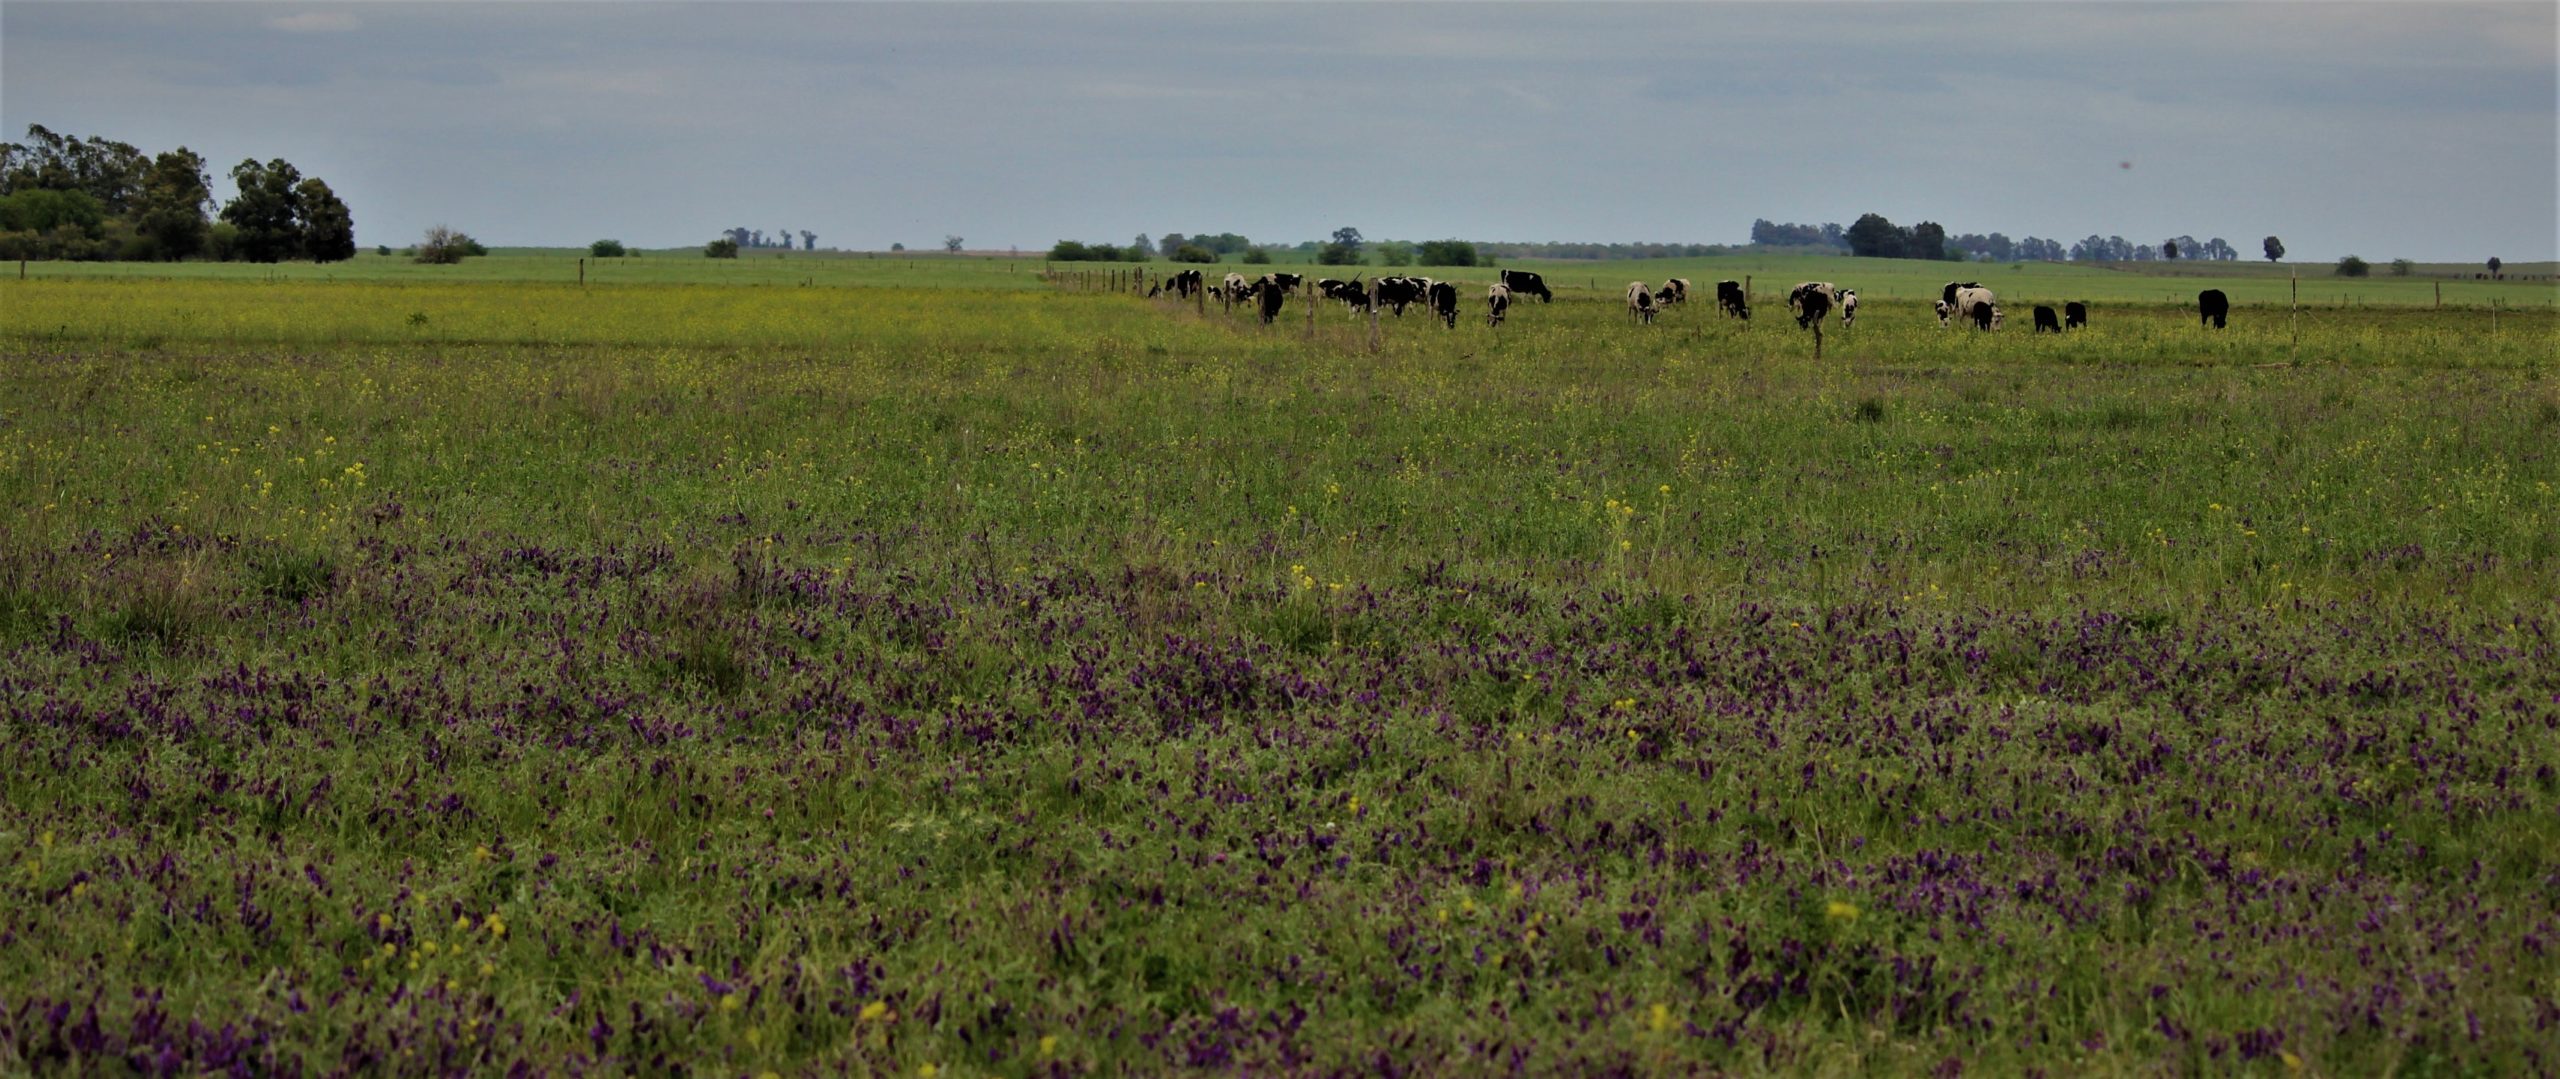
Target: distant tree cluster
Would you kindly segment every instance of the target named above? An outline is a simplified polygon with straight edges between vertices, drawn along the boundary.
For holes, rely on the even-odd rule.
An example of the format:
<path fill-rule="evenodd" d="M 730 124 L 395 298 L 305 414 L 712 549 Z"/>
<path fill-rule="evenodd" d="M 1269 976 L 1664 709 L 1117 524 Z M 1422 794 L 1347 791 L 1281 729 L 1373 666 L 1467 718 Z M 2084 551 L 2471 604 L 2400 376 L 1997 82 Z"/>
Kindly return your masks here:
<path fill-rule="evenodd" d="M 1065 262 L 1145 262 L 1153 258 L 1153 252 L 1138 246 L 1123 247 L 1105 243 L 1088 244 L 1080 241 L 1060 240 L 1049 252 L 1048 261 Z"/>
<path fill-rule="evenodd" d="M 1755 219 L 1751 233 L 1751 243 L 1755 245 L 1789 247 L 1824 247 L 1842 249 L 1847 247 L 1846 230 L 1836 222 L 1819 225 L 1787 223 L 1781 224 L 1762 219 Z"/>
<path fill-rule="evenodd" d="M 1234 233 L 1204 234 L 1187 236 L 1179 232 L 1168 232 L 1156 239 L 1154 247 L 1157 252 L 1167 258 L 1176 261 L 1193 261 L 1214 262 L 1226 255 L 1248 252 L 1254 246 L 1248 238 Z M 1184 247 L 1192 247 L 1210 255 L 1207 259 L 1184 258 L 1182 252 Z"/>
<path fill-rule="evenodd" d="M 130 144 L 98 137 L 74 138 L 30 124 L 27 143 L 0 143 L 0 258 L 91 260 L 172 261 L 189 258 L 270 262 L 305 259 L 323 263 L 351 258 L 356 252 L 351 213 L 323 180 L 304 176 L 289 162 L 245 160 L 229 172 L 240 192 L 213 217 L 214 201 L 203 158 L 184 147 L 148 156 Z"/>
<path fill-rule="evenodd" d="M 794 248 L 792 229 L 778 229 L 770 238 L 761 230 L 736 227 L 724 230 L 720 235 L 742 249 L 767 249 L 790 250 Z M 801 242 L 800 249 L 813 251 L 816 234 L 808 230 L 799 230 L 797 234 Z"/>

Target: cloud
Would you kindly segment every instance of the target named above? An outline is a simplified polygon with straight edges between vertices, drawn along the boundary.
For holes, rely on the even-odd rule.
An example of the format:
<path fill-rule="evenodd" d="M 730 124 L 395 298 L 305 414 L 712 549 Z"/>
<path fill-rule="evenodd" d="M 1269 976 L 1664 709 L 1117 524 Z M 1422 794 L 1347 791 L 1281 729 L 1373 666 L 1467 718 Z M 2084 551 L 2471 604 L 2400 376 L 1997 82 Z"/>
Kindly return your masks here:
<path fill-rule="evenodd" d="M 273 29 L 289 33 L 347 33 L 360 28 L 361 22 L 354 14 L 341 11 L 305 11 L 293 14 L 273 17 L 266 20 L 266 25 Z"/>

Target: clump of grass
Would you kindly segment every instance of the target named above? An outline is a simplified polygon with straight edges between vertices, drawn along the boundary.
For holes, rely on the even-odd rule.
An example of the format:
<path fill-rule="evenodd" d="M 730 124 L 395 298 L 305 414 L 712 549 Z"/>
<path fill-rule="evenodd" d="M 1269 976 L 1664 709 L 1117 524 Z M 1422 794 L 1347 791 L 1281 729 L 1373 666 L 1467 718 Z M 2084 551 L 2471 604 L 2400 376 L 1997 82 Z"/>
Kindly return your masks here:
<path fill-rule="evenodd" d="M 128 646 L 149 643 L 166 650 L 177 650 L 201 639 L 220 616 L 220 607 L 199 559 L 136 561 L 118 570 L 105 583 L 97 629 L 102 638 Z"/>
<path fill-rule="evenodd" d="M 340 576 L 335 561 L 329 553 L 321 551 L 268 551 L 252 559 L 250 565 L 250 579 L 257 593 L 286 604 L 299 604 L 311 599 L 324 596 L 335 590 Z"/>
<path fill-rule="evenodd" d="M 1880 398 L 1868 397 L 1860 400 L 1853 410 L 1852 417 L 1855 422 L 1870 424 L 1881 424 L 1886 418 L 1886 406 Z"/>

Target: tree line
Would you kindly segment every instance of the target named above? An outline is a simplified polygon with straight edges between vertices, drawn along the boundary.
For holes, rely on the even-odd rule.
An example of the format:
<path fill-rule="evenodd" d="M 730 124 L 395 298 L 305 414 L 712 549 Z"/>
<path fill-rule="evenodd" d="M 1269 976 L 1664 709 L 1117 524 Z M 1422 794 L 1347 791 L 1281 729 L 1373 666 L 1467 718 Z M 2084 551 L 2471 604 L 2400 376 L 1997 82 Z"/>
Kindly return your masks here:
<path fill-rule="evenodd" d="M 351 258 L 356 252 L 351 212 L 322 179 L 306 176 L 284 159 L 241 161 L 229 174 L 239 193 L 213 213 L 215 202 L 204 158 L 183 146 L 148 156 L 131 144 L 95 136 L 80 139 L 30 124 L 26 143 L 0 143 L 0 259 L 173 261 L 190 258 L 261 262 L 307 259 L 323 263 Z"/>

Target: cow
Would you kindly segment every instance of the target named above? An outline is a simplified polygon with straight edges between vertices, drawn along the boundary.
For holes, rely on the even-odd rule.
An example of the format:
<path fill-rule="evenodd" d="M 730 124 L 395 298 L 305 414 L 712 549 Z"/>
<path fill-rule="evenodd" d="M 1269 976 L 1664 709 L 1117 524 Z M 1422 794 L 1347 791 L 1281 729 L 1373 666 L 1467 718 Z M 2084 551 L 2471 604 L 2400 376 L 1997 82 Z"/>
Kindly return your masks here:
<path fill-rule="evenodd" d="M 1829 314 L 1835 305 L 1837 293 L 1833 285 L 1827 282 L 1802 282 L 1789 292 L 1788 301 L 1790 309 L 1796 311 L 1799 328 L 1809 328 Z"/>
<path fill-rule="evenodd" d="M 1264 280 L 1274 282 L 1285 292 L 1293 291 L 1305 281 L 1302 275 L 1294 273 L 1276 272 L 1265 275 Z"/>
<path fill-rule="evenodd" d="M 1356 312 L 1365 312 L 1370 305 L 1366 289 L 1356 277 L 1348 282 L 1330 278 L 1318 280 L 1315 284 L 1317 292 L 1324 297 L 1344 303 Z"/>
<path fill-rule="evenodd" d="M 1858 305 L 1857 293 L 1853 290 L 1842 290 L 1839 294 L 1840 319 L 1844 328 L 1853 327 Z"/>
<path fill-rule="evenodd" d="M 1747 297 L 1740 281 L 1724 280 L 1716 284 L 1716 297 L 1719 311 L 1726 315 L 1748 321 L 1750 316 Z"/>
<path fill-rule="evenodd" d="M 1978 329 L 1997 329 L 2001 327 L 1996 297 L 1991 290 L 1974 285 L 1956 285 L 1945 301 L 1950 304 L 1954 313 L 1973 322 Z"/>
<path fill-rule="evenodd" d="M 1235 272 L 1229 272 L 1224 275 L 1225 297 L 1229 302 L 1242 302 L 1247 296 L 1251 281 L 1242 274 Z"/>
<path fill-rule="evenodd" d="M 1406 306 L 1424 300 L 1420 285 L 1409 278 L 1398 276 L 1386 276 L 1375 280 L 1372 284 L 1369 299 L 1372 307 L 1384 306 L 1400 318 Z"/>
<path fill-rule="evenodd" d="M 1511 289 L 1500 282 L 1489 286 L 1487 297 L 1489 325 L 1498 327 L 1503 321 L 1511 301 Z"/>
<path fill-rule="evenodd" d="M 2208 323 L 2215 329 L 2225 328 L 2226 320 L 2230 307 L 2229 301 L 2225 293 L 2217 289 L 2207 289 L 2198 294 L 2198 307 L 2200 315 L 2200 325 Z"/>
<path fill-rule="evenodd" d="M 2054 307 L 2043 305 L 2037 305 L 2032 308 L 2033 332 L 2040 334 L 2048 331 L 2058 333 L 2063 332 L 2059 315 Z"/>
<path fill-rule="evenodd" d="M 1638 319 L 1644 324 L 1651 324 L 1659 311 L 1654 294 L 1643 281 L 1633 281 L 1626 286 L 1626 302 L 1630 316 Z"/>
<path fill-rule="evenodd" d="M 2063 325 L 2066 330 L 2085 327 L 2087 323 L 2087 305 L 2082 302 L 2074 301 L 2065 303 L 2063 310 Z"/>
<path fill-rule="evenodd" d="M 1428 304 L 1432 311 L 1440 317 L 1447 328 L 1455 329 L 1459 304 L 1458 291 L 1452 283 L 1435 281 L 1427 289 Z"/>
<path fill-rule="evenodd" d="M 1552 293 L 1539 274 L 1526 271 L 1505 269 L 1500 271 L 1499 283 L 1517 295 L 1528 296 L 1534 295 L 1543 303 L 1552 301 Z"/>
<path fill-rule="evenodd" d="M 1684 278 L 1673 277 L 1666 280 L 1663 286 L 1656 292 L 1665 304 L 1681 304 L 1686 302 L 1689 282 Z"/>
<path fill-rule="evenodd" d="M 1958 301 L 1957 294 L 1959 290 L 1980 288 L 1977 282 L 1949 282 L 1943 286 L 1938 309 L 1941 328 L 1946 328 L 1952 316 L 1962 313 L 1966 310 L 1966 306 Z"/>
<path fill-rule="evenodd" d="M 1273 323 L 1281 310 L 1286 291 L 1272 276 L 1267 276 L 1252 286 L 1252 293 L 1259 298 L 1259 313 L 1261 324 L 1268 325 Z"/>

